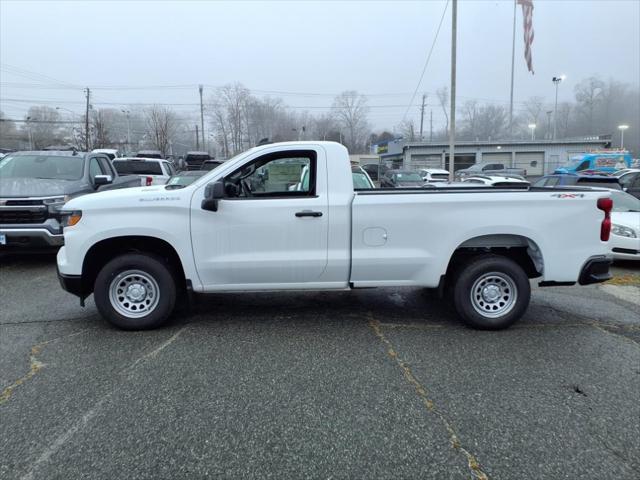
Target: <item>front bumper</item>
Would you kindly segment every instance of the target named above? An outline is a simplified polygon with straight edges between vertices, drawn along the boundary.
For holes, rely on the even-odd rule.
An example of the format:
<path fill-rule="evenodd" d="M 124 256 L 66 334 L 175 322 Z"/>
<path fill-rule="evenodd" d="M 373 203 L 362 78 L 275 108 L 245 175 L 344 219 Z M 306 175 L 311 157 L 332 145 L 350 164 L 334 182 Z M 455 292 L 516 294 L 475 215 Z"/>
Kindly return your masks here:
<path fill-rule="evenodd" d="M 596 256 L 589 258 L 582 268 L 578 281 L 579 285 L 586 285 L 604 282 L 612 278 L 612 274 L 610 273 L 609 268 L 612 263 L 612 258 L 609 256 Z"/>
<path fill-rule="evenodd" d="M 4 225 L 0 227 L 0 234 L 6 235 L 6 244 L 1 247 L 30 248 L 57 247 L 64 245 L 64 237 L 62 233 L 52 233 L 47 226 L 31 226 L 9 227 Z"/>
<path fill-rule="evenodd" d="M 56 265 L 56 269 L 59 282 L 62 288 L 66 291 L 83 299 L 88 297 L 83 288 L 82 277 L 81 275 L 70 275 L 62 274 Z"/>

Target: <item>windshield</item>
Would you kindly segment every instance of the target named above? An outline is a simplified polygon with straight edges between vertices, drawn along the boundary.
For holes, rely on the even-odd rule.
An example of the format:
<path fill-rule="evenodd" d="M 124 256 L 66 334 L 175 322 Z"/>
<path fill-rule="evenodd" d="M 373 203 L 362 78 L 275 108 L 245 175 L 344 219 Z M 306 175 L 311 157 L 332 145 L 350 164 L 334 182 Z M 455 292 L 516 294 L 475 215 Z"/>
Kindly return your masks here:
<path fill-rule="evenodd" d="M 398 181 L 405 182 L 423 182 L 422 178 L 418 173 L 414 172 L 399 172 L 395 174 L 395 176 Z"/>
<path fill-rule="evenodd" d="M 640 212 L 640 199 L 636 198 L 628 193 L 616 191 L 612 193 L 611 197 L 613 201 L 613 211 L 618 212 Z"/>
<path fill-rule="evenodd" d="M 353 184 L 355 189 L 370 189 L 374 187 L 369 180 L 366 175 L 360 172 L 352 172 Z"/>
<path fill-rule="evenodd" d="M 168 186 L 173 185 L 185 186 L 189 185 L 198 179 L 201 175 L 177 175 L 170 178 L 167 183 Z"/>
<path fill-rule="evenodd" d="M 159 162 L 151 161 L 138 161 L 134 160 L 126 161 L 119 160 L 112 162 L 118 174 L 123 175 L 133 174 L 136 175 L 162 175 L 162 170 Z"/>
<path fill-rule="evenodd" d="M 77 180 L 82 177 L 84 161 L 83 157 L 79 156 L 60 156 L 38 155 L 17 155 L 4 157 L 0 162 L 0 178 L 30 178 L 47 179 L 70 180 Z"/>

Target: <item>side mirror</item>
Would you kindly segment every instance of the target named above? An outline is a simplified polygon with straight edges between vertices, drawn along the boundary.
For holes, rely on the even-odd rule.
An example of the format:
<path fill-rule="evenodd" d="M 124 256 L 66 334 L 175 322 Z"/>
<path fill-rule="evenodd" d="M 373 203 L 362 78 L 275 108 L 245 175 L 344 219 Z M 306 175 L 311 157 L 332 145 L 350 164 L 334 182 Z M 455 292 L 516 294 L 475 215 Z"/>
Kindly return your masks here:
<path fill-rule="evenodd" d="M 214 212 L 218 210 L 218 201 L 224 197 L 224 180 L 220 180 L 209 184 L 205 187 L 204 198 L 201 203 L 201 207 L 203 210 L 214 211 Z"/>
<path fill-rule="evenodd" d="M 114 181 L 111 175 L 96 175 L 94 178 L 94 185 L 97 187 L 110 184 Z"/>

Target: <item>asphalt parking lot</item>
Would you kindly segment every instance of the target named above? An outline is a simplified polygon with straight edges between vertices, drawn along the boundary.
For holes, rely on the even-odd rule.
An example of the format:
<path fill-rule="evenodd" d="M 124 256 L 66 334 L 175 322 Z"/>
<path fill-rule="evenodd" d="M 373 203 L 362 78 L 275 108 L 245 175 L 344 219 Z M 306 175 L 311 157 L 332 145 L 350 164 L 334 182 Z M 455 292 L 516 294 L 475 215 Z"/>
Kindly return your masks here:
<path fill-rule="evenodd" d="M 529 311 L 521 323 L 503 332 L 480 332 L 463 328 L 440 302 L 426 291 L 385 289 L 335 293 L 280 293 L 215 295 L 200 299 L 192 309 L 180 312 L 166 328 L 148 332 L 124 332 L 113 329 L 98 316 L 91 300 L 81 309 L 76 298 L 63 292 L 56 281 L 53 256 L 0 257 L 0 479 L 76 478 L 356 478 L 637 479 L 640 468 L 640 265 L 617 265 L 615 282 L 601 286 L 535 289 Z"/>

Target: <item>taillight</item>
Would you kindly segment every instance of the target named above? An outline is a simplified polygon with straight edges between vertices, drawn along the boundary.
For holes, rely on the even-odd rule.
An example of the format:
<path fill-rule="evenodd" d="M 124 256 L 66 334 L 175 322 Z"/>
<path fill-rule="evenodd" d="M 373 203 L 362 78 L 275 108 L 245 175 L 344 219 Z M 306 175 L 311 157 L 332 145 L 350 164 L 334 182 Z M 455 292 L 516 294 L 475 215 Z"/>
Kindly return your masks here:
<path fill-rule="evenodd" d="M 612 227 L 611 218 L 610 214 L 613 206 L 613 200 L 610 198 L 600 198 L 597 202 L 597 208 L 603 211 L 605 216 L 601 224 L 601 230 L 600 237 L 601 241 L 608 241 L 610 236 L 611 228 Z"/>
<path fill-rule="evenodd" d="M 151 186 L 153 181 L 153 177 L 149 176 L 147 176 L 146 179 L 146 186 Z"/>

